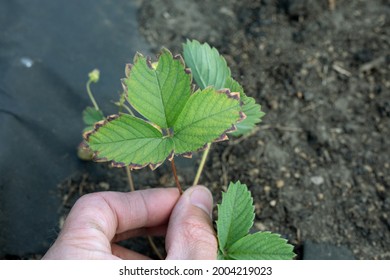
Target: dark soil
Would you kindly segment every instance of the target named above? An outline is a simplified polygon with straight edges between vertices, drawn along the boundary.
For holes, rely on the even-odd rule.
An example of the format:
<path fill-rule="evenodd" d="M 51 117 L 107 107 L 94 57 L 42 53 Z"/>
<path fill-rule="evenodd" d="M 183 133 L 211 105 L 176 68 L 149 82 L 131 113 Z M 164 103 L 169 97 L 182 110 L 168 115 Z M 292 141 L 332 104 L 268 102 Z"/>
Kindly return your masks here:
<path fill-rule="evenodd" d="M 226 58 L 234 76 L 243 86 L 248 95 L 254 97 L 266 113 L 263 121 L 251 135 L 214 145 L 201 181 L 213 191 L 216 203 L 220 201 L 222 191 L 230 181 L 239 180 L 248 185 L 255 199 L 256 215 L 255 229 L 280 233 L 298 248 L 307 241 L 346 246 L 357 259 L 390 259 L 390 42 L 390 4 L 386 0 L 364 1 L 257 0 L 197 0 L 144 0 L 139 11 L 140 30 L 157 54 L 162 45 L 177 53 L 182 53 L 181 44 L 188 38 L 206 42 L 217 48 Z M 93 178 L 87 175 L 76 176 L 62 186 L 64 194 L 73 189 L 73 194 L 106 189 L 127 189 L 124 170 L 106 168 L 102 165 L 101 177 Z M 142 188 L 163 185 L 174 186 L 168 166 L 162 166 L 153 173 L 148 170 L 134 172 L 136 185 Z M 185 185 L 191 184 L 197 162 L 185 159 L 179 162 L 179 172 Z M 67 196 L 64 201 L 69 208 L 73 202 Z"/>

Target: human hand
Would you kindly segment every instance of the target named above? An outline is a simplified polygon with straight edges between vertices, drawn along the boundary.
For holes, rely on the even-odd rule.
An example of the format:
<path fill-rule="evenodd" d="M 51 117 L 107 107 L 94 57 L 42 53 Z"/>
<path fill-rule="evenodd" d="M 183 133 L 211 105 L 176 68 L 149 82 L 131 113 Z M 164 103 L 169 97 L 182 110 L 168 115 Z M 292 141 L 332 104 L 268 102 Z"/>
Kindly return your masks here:
<path fill-rule="evenodd" d="M 116 242 L 141 235 L 166 235 L 165 243 L 167 254 L 167 259 L 217 259 L 217 242 L 211 219 L 213 200 L 210 191 L 201 185 L 187 189 L 181 197 L 177 189 L 157 188 L 126 193 L 112 192 L 101 192 L 88 194 L 80 198 L 72 208 L 56 241 L 42 259 L 148 259 L 148 257 L 141 254 L 117 245 Z"/>

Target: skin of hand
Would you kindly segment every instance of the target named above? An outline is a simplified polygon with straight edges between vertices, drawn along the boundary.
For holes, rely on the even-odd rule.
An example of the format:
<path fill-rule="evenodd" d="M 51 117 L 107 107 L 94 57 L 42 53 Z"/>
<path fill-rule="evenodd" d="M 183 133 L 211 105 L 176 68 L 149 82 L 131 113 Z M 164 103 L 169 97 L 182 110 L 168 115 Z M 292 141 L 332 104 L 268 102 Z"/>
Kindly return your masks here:
<path fill-rule="evenodd" d="M 165 235 L 165 243 L 167 255 L 167 259 L 217 259 L 217 240 L 212 224 L 211 216 L 213 204 L 213 199 L 209 190 L 201 185 L 188 188 L 180 197 L 178 189 L 168 188 L 157 188 L 126 193 L 112 192 L 101 192 L 84 195 L 77 201 L 71 210 L 57 239 L 42 259 L 107 259 L 148 259 L 148 257 L 136 252 L 117 245 L 116 242 L 138 236 L 151 235 Z"/>

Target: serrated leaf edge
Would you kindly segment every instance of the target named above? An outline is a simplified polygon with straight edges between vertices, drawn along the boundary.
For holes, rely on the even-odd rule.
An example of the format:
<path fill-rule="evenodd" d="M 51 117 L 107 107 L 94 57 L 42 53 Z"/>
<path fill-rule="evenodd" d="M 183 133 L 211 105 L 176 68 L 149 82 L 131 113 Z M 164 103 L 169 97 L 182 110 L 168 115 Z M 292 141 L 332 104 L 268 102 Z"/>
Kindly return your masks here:
<path fill-rule="evenodd" d="M 151 163 L 151 162 L 143 164 L 142 165 L 133 163 L 127 164 L 122 162 L 118 162 L 114 160 L 110 160 L 105 157 L 99 157 L 99 151 L 93 151 L 93 160 L 97 162 L 107 162 L 113 167 L 121 168 L 127 166 L 132 170 L 136 170 L 141 169 L 147 166 L 149 166 L 151 170 L 154 170 L 162 164 L 166 160 L 172 161 L 174 154 L 173 150 L 164 160 L 156 163 Z M 120 117 L 120 115 L 115 114 L 109 116 L 104 120 L 100 121 L 95 124 L 93 129 L 84 133 L 83 132 L 83 137 L 86 142 L 87 147 L 89 148 L 88 142 L 90 136 L 98 131 L 102 127 L 108 123 Z M 150 122 L 143 120 L 157 129 L 161 131 L 161 129 L 156 125 Z"/>
<path fill-rule="evenodd" d="M 291 248 L 292 257 L 293 259 L 296 255 L 293 251 L 294 247 L 292 244 L 288 243 L 288 241 L 287 239 L 282 237 L 279 233 L 274 233 L 270 231 L 258 231 L 258 232 L 251 234 L 249 234 L 249 233 L 238 240 L 233 244 L 232 243 L 231 247 L 236 243 L 240 241 L 241 239 L 250 237 L 258 233 L 267 233 L 274 237 L 281 239 L 279 240 L 284 242 L 280 244 L 286 245 Z M 229 257 L 231 259 L 238 259 L 233 257 L 235 256 L 230 255 L 228 250 L 230 248 L 226 248 L 228 249 L 224 252 L 226 254 L 222 255 L 225 257 Z M 279 255 L 281 254 L 269 254 L 267 255 Z"/>
<path fill-rule="evenodd" d="M 192 48 L 196 45 L 196 49 L 197 47 L 199 50 L 204 47 L 205 48 L 209 51 L 214 54 L 217 54 L 220 59 L 222 60 L 224 65 L 226 66 L 228 74 L 227 77 L 231 76 L 231 71 L 227 64 L 227 62 L 225 58 L 218 50 L 218 49 L 213 46 L 211 46 L 206 42 L 202 43 L 197 40 L 191 40 L 187 38 L 186 43 L 183 43 L 183 51 L 185 47 Z M 206 88 L 209 86 L 207 85 L 202 85 L 205 89 Z M 203 82 L 202 80 L 202 84 L 205 84 L 204 80 Z M 198 69 L 195 70 L 198 72 Z M 200 85 L 197 86 L 201 87 L 201 85 Z"/>
<path fill-rule="evenodd" d="M 251 221 L 251 228 L 253 225 L 255 215 L 254 212 L 253 198 L 249 189 L 247 185 L 246 184 L 242 184 L 240 180 L 239 180 L 235 182 L 230 182 L 230 183 L 226 192 L 222 192 L 222 199 L 220 204 L 217 204 L 218 213 L 219 213 L 221 205 L 222 205 L 228 194 L 229 190 L 232 186 L 239 185 L 244 187 L 248 195 L 249 193 L 251 207 L 251 211 L 253 214 Z M 221 244 L 221 243 L 218 237 L 218 246 L 219 250 L 224 257 L 229 255 L 227 254 L 229 247 L 226 247 L 228 242 L 227 241 L 229 240 L 226 240 L 226 244 Z M 248 232 L 244 235 L 239 238 L 236 242 L 249 234 L 249 229 L 248 227 Z M 217 224 L 217 228 L 219 227 L 218 225 L 219 221 L 218 217 Z M 237 223 L 234 224 L 237 225 Z M 219 233 L 218 236 L 219 238 Z M 232 245 L 231 243 L 230 246 Z"/>

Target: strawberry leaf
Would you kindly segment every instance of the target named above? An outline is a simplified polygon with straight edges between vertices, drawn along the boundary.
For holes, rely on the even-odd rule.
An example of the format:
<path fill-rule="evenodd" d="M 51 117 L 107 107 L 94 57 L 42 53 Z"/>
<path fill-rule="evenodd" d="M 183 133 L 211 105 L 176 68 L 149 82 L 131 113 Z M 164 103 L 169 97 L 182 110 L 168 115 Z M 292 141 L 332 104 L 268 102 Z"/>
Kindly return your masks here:
<path fill-rule="evenodd" d="M 293 245 L 287 244 L 287 240 L 280 237 L 280 235 L 267 232 L 258 232 L 254 234 L 249 234 L 249 230 L 253 226 L 254 216 L 254 211 L 253 200 L 249 191 L 246 185 L 239 182 L 229 184 L 227 192 L 222 194 L 222 202 L 218 207 L 218 213 L 217 230 L 219 247 L 218 252 L 218 259 L 230 260 L 232 259 L 247 260 L 251 259 L 255 260 L 264 259 L 270 260 L 283 259 L 292 259 L 295 255 L 293 252 Z"/>
<path fill-rule="evenodd" d="M 173 147 L 172 139 L 164 137 L 160 129 L 145 121 L 127 114 L 119 116 L 111 116 L 106 120 L 95 125 L 95 131 L 86 134 L 85 137 L 90 148 L 96 152 L 95 160 L 102 161 L 113 160 L 112 164 L 118 167 L 122 167 L 131 164 L 133 169 L 138 169 L 152 163 L 152 167 L 156 167 L 168 157 Z"/>
<path fill-rule="evenodd" d="M 287 243 L 286 239 L 280 237 L 280 235 L 269 232 L 256 232 L 258 233 L 248 235 L 240 239 L 231 246 L 226 254 L 232 259 L 241 260 L 290 260 L 296 256 L 293 252 L 293 246 Z"/>
<path fill-rule="evenodd" d="M 178 118 L 174 128 L 175 153 L 186 153 L 191 151 L 195 151 L 211 141 L 227 140 L 225 133 L 235 129 L 232 125 L 240 119 L 240 113 L 239 96 L 228 91 L 217 91 L 210 87 L 201 91 L 199 90 L 192 95 Z"/>
<path fill-rule="evenodd" d="M 241 85 L 231 77 L 228 77 L 225 84 L 225 87 L 230 89 L 231 91 L 240 93 L 241 100 L 243 104 L 242 109 L 246 117 L 243 121 L 237 124 L 237 130 L 229 134 L 237 137 L 251 132 L 257 123 L 261 122 L 261 118 L 266 114 L 261 111 L 261 106 L 256 103 L 255 99 L 246 95 Z"/>
<path fill-rule="evenodd" d="M 240 136 L 251 132 L 255 125 L 260 122 L 264 114 L 261 110 L 261 106 L 255 102 L 253 98 L 246 96 L 241 85 L 231 77 L 231 72 L 225 60 L 215 48 L 211 48 L 207 43 L 202 44 L 195 40 L 192 41 L 188 40 L 183 46 L 183 53 L 185 61 L 190 68 L 194 76 L 194 80 L 202 90 L 208 86 L 212 86 L 217 89 L 228 88 L 232 92 L 239 92 L 241 101 L 243 104 L 242 108 L 243 112 L 246 116 L 245 120 L 244 120 L 237 125 L 237 130 L 236 130 L 230 134 L 234 136 Z"/>
<path fill-rule="evenodd" d="M 86 131 L 88 131 L 93 129 L 93 125 L 97 122 L 98 122 L 104 119 L 104 116 L 101 110 L 98 110 L 93 107 L 87 107 L 83 112 L 83 121 L 86 126 L 87 127 L 83 130 Z"/>
<path fill-rule="evenodd" d="M 227 65 L 226 61 L 219 53 L 217 49 L 210 47 L 207 43 L 201 44 L 195 40 L 192 41 L 188 40 L 183 46 L 183 54 L 185 61 L 187 65 L 191 70 L 193 74 L 194 79 L 199 87 L 203 89 L 209 86 L 212 86 L 216 89 L 220 89 L 224 88 L 225 83 L 226 79 L 230 76 L 230 70 Z"/>
<path fill-rule="evenodd" d="M 234 183 L 230 183 L 227 192 L 222 194 L 222 203 L 218 207 L 218 213 L 217 228 L 219 245 L 219 249 L 222 253 L 229 249 L 231 245 L 241 238 L 248 234 L 250 228 L 252 227 L 254 218 L 254 211 L 253 200 L 249 191 L 246 185 L 239 182 Z"/>
<path fill-rule="evenodd" d="M 123 81 L 128 97 L 129 102 L 146 120 L 128 115 L 114 116 L 110 117 L 105 121 L 95 124 L 95 129 L 84 136 L 89 146 L 95 153 L 95 159 L 102 161 L 111 161 L 114 166 L 129 166 L 134 169 L 141 168 L 149 164 L 153 169 L 160 165 L 166 158 L 170 158 L 175 154 L 188 154 L 201 148 L 210 142 L 227 139 L 226 133 L 234 129 L 234 125 L 243 118 L 238 93 L 232 93 L 228 90 L 218 91 L 210 87 L 192 93 L 191 76 L 180 56 L 173 57 L 169 50 L 163 49 L 155 68 L 150 61 L 138 53 L 134 60 L 134 65 L 127 66 L 127 78 Z"/>

